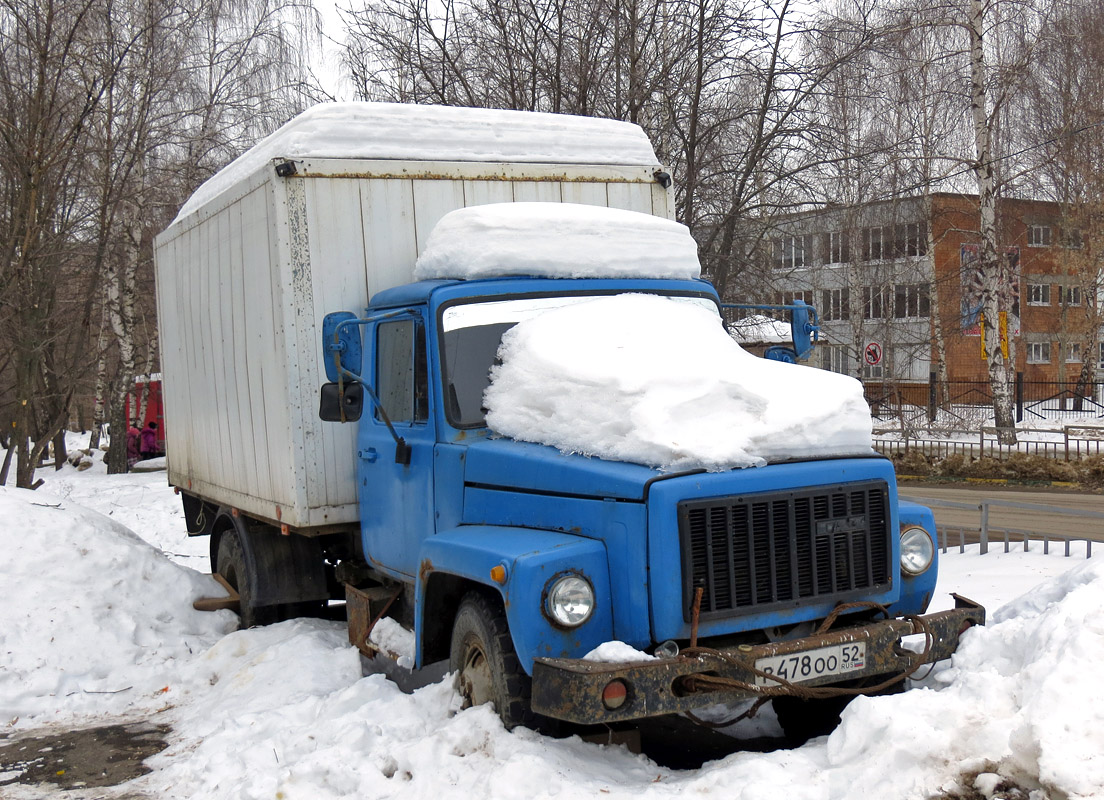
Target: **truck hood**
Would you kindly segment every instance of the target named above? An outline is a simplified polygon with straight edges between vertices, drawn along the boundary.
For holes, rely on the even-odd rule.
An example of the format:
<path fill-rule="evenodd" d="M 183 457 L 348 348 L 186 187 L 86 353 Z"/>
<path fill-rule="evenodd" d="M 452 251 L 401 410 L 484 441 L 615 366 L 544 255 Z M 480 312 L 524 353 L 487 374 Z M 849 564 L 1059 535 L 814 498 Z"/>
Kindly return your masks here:
<path fill-rule="evenodd" d="M 565 454 L 550 446 L 520 442 L 506 437 L 468 441 L 465 471 L 466 485 L 572 497 L 643 501 L 649 483 L 669 475 L 638 464 L 611 461 L 579 454 Z"/>

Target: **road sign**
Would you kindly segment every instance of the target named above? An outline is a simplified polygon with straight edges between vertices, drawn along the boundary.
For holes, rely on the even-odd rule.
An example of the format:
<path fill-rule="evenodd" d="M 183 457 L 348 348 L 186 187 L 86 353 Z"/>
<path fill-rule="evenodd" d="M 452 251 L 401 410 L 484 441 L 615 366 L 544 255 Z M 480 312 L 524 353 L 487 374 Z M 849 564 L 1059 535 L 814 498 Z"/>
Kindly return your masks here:
<path fill-rule="evenodd" d="M 877 342 L 869 342 L 865 347 L 864 352 L 864 356 L 866 363 L 872 366 L 879 364 L 882 359 L 882 346 Z"/>

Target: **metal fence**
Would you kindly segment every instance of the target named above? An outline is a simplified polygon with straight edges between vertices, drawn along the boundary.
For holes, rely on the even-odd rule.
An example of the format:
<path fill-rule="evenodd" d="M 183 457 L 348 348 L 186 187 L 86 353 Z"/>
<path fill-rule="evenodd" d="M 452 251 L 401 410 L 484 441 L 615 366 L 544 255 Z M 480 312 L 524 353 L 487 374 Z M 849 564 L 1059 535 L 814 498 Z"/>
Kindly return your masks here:
<path fill-rule="evenodd" d="M 988 380 L 951 380 L 940 386 L 933 371 L 927 383 L 869 383 L 865 385 L 866 396 L 874 416 L 880 419 L 901 418 L 918 423 L 969 423 L 979 413 L 992 408 L 992 391 Z M 1048 421 L 1057 423 L 1104 422 L 1104 381 L 1026 381 L 1022 373 L 1016 373 L 1011 389 L 1017 423 L 1033 424 Z M 958 427 L 973 427 L 962 424 Z"/>
<path fill-rule="evenodd" d="M 1069 425 L 1059 428 L 1022 428 L 1016 430 L 1017 442 L 1014 446 L 1000 443 L 997 428 L 985 426 L 971 430 L 948 429 L 937 432 L 911 432 L 907 429 L 876 427 L 873 432 L 873 443 L 876 450 L 886 456 L 903 455 L 916 450 L 930 457 L 944 458 L 950 455 L 961 455 L 976 458 L 984 457 L 1005 460 L 1015 453 L 1026 453 L 1067 461 L 1104 454 L 1104 426 Z"/>
<path fill-rule="evenodd" d="M 950 508 L 979 511 L 979 527 L 975 530 L 959 526 L 937 526 L 941 551 L 947 553 L 950 539 L 957 532 L 959 552 L 964 552 L 967 544 L 977 538 L 980 555 L 987 554 L 995 534 L 999 535 L 1006 553 L 1010 551 L 1012 544 L 1021 542 L 1026 553 L 1032 541 L 1042 542 L 1044 555 L 1049 553 L 1051 543 L 1063 543 L 1065 557 L 1072 556 L 1072 545 L 1084 544 L 1085 558 L 1091 558 L 1094 540 L 1080 536 L 1006 528 L 991 528 L 989 524 L 990 509 L 995 506 L 1006 508 L 1039 511 L 1061 516 L 1091 519 L 1104 521 L 1104 512 L 1086 511 L 1042 504 L 983 499 L 977 503 L 966 503 L 933 498 L 909 497 L 908 500 L 932 507 Z"/>

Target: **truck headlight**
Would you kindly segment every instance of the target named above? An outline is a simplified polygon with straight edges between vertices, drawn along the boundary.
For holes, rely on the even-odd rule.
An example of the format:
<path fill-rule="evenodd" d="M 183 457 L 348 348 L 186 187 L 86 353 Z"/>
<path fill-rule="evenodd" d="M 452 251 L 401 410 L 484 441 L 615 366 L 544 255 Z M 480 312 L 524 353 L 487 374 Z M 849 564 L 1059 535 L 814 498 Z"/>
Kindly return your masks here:
<path fill-rule="evenodd" d="M 568 574 L 555 579 L 550 585 L 546 594 L 546 608 L 548 616 L 555 622 L 565 627 L 576 627 L 584 623 L 594 611 L 594 591 L 589 581 L 579 574 Z"/>
<path fill-rule="evenodd" d="M 901 547 L 900 554 L 900 565 L 902 570 L 909 575 L 919 575 L 928 569 L 932 564 L 935 553 L 934 544 L 930 535 L 925 528 L 912 526 L 902 530 L 900 538 Z"/>

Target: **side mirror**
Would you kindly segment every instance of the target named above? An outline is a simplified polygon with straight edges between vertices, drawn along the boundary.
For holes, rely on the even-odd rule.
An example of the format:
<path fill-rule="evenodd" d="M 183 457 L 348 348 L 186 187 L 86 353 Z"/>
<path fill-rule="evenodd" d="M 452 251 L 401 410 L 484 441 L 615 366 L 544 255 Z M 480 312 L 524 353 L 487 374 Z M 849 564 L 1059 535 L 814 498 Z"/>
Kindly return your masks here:
<path fill-rule="evenodd" d="M 362 344 L 360 331 L 358 325 L 343 325 L 343 323 L 357 320 L 357 315 L 343 311 L 327 314 L 323 321 L 323 339 L 324 367 L 329 381 L 339 381 L 338 362 L 346 369 L 359 374 L 362 367 Z"/>
<path fill-rule="evenodd" d="M 320 420 L 332 422 L 354 422 L 359 420 L 362 414 L 364 393 L 363 385 L 353 382 L 345 382 L 343 393 L 337 383 L 327 383 L 322 385 L 320 399 L 319 414 Z"/>

